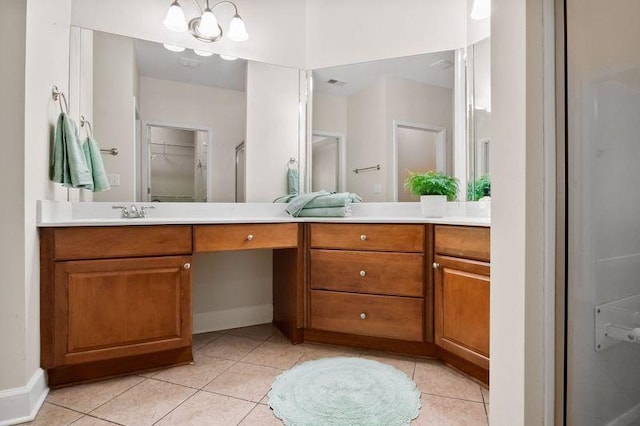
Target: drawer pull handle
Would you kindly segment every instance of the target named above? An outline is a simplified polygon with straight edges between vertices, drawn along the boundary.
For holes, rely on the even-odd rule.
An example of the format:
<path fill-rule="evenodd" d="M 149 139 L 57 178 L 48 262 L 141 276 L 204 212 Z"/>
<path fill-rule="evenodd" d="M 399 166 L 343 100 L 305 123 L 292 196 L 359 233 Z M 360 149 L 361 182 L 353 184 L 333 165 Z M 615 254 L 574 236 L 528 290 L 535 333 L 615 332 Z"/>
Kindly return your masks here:
<path fill-rule="evenodd" d="M 438 269 L 440 266 L 440 264 L 436 262 L 434 262 L 432 266 L 434 270 L 435 269 Z"/>
<path fill-rule="evenodd" d="M 360 314 L 360 318 L 363 320 L 365 320 L 367 317 L 366 312 L 365 314 L 364 312 Z"/>
<path fill-rule="evenodd" d="M 363 234 L 360 236 L 360 238 L 362 241 L 366 241 L 367 240 L 367 236 Z"/>
<path fill-rule="evenodd" d="M 367 276 L 366 275 L 366 271 L 362 270 L 360 272 L 360 276 L 363 277 Z"/>
<path fill-rule="evenodd" d="M 185 270 L 189 270 L 191 266 L 190 263 L 189 264 L 188 262 L 183 265 L 183 266 Z"/>
<path fill-rule="evenodd" d="M 246 241 L 252 241 L 254 238 L 255 237 L 251 234 L 249 234 L 246 239 L 248 240 Z"/>

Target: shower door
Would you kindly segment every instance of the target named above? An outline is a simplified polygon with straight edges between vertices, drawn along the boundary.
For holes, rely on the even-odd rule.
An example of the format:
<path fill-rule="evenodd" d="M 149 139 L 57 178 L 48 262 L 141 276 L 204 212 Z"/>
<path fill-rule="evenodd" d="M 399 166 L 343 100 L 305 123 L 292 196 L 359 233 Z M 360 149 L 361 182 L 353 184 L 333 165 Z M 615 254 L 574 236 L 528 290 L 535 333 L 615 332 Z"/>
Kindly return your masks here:
<path fill-rule="evenodd" d="M 567 237 L 566 386 L 565 424 L 580 426 L 603 425 L 640 425 L 640 24 L 640 0 L 566 0 L 567 144 Z"/>

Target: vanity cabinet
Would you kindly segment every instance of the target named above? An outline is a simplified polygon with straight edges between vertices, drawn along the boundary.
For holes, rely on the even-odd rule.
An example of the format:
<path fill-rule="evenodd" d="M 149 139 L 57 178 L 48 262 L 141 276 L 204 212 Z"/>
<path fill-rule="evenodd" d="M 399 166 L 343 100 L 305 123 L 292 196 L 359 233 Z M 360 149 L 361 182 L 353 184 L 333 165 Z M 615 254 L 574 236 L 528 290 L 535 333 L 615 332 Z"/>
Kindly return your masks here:
<path fill-rule="evenodd" d="M 425 337 L 425 314 L 427 310 L 425 304 L 425 225 L 354 224 L 310 224 L 308 295 L 309 300 L 308 323 L 311 337 L 314 331 L 321 331 L 423 343 Z"/>
<path fill-rule="evenodd" d="M 489 228 L 437 225 L 434 231 L 435 239 L 434 248 L 435 254 L 433 263 L 435 288 L 435 344 L 447 351 L 486 370 L 489 368 L 489 317 L 490 295 Z"/>
<path fill-rule="evenodd" d="M 41 312 L 42 366 L 47 369 L 49 386 L 54 387 L 70 383 L 115 375 L 130 371 L 147 369 L 192 361 L 191 346 L 192 331 L 191 316 L 191 226 L 132 226 L 115 228 L 100 227 L 41 229 Z"/>

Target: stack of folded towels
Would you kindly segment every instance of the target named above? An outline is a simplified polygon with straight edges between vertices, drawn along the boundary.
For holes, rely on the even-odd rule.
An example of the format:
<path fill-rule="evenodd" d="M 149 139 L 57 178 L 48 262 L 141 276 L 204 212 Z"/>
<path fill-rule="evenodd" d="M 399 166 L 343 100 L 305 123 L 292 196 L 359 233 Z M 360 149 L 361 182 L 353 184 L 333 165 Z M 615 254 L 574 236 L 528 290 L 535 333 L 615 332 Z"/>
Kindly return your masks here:
<path fill-rule="evenodd" d="M 91 136 L 87 136 L 85 142 L 81 143 L 75 123 L 64 111 L 59 117 L 56 126 L 52 151 L 50 174 L 51 180 L 61 184 L 66 187 L 86 189 L 95 192 L 105 191 L 110 188 L 104 167 L 99 147 L 97 143 Z"/>
<path fill-rule="evenodd" d="M 358 203 L 362 201 L 362 198 L 356 194 L 347 192 L 341 193 L 331 193 L 324 190 L 320 191 L 297 195 L 291 199 L 286 209 L 288 213 L 295 217 L 346 217 L 351 215 L 351 203 Z"/>

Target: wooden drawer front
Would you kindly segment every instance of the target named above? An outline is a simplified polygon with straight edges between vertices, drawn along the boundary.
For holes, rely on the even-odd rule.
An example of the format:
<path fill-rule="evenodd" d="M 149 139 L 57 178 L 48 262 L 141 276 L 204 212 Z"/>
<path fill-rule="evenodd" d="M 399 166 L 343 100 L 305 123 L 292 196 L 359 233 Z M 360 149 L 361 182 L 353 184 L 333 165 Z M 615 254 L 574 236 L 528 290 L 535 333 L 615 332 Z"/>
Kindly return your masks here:
<path fill-rule="evenodd" d="M 353 334 L 417 341 L 423 341 L 423 299 L 388 296 L 362 295 L 318 290 L 310 290 L 310 326 L 314 329 Z M 362 314 L 366 315 L 365 319 L 360 318 Z"/>
<path fill-rule="evenodd" d="M 219 225 L 203 225 L 194 227 L 194 252 L 206 252 L 236 250 L 289 248 L 298 246 L 298 224 L 292 223 L 284 223 L 282 224 L 241 224 Z"/>
<path fill-rule="evenodd" d="M 92 259 L 118 258 L 125 257 L 173 255 L 178 254 L 191 254 L 192 248 L 191 226 L 176 225 L 164 226 L 149 226 L 134 225 L 119 227 L 87 227 L 65 228 L 55 229 L 55 260 Z"/>
<path fill-rule="evenodd" d="M 486 261 L 490 261 L 490 229 L 486 227 L 450 226 L 437 225 L 435 228 L 435 253 L 459 257 L 468 258 Z"/>
<path fill-rule="evenodd" d="M 56 308 L 62 312 L 67 312 L 66 318 L 61 314 L 55 325 L 56 333 L 56 359 L 58 365 L 94 361 L 171 349 L 190 345 L 191 339 L 191 293 L 190 256 L 133 259 L 60 262 L 56 264 L 56 277 L 55 300 Z"/>
<path fill-rule="evenodd" d="M 321 250 L 313 249 L 310 255 L 310 285 L 312 289 L 334 290 L 359 293 L 367 293 L 404 296 L 424 297 L 423 277 L 424 273 L 424 258 L 423 254 L 403 253 L 380 253 L 349 251 Z"/>
<path fill-rule="evenodd" d="M 413 252 L 423 252 L 425 230 L 423 225 L 362 224 L 311 224 L 311 248 L 384 251 Z"/>

